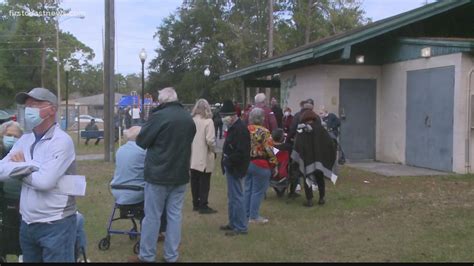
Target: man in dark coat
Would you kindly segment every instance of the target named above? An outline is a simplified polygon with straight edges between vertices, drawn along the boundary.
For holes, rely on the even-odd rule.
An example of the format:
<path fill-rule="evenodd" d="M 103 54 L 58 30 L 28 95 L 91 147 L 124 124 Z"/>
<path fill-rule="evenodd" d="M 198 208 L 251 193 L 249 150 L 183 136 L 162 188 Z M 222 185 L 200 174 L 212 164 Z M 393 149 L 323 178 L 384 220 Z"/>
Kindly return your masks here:
<path fill-rule="evenodd" d="M 279 105 L 276 99 L 274 98 L 272 98 L 271 103 L 271 109 L 274 114 L 277 124 L 278 128 L 283 128 L 283 122 L 282 124 L 283 117 L 283 113 L 282 109 Z"/>
<path fill-rule="evenodd" d="M 301 123 L 298 125 L 297 134 L 295 138 L 294 148 L 291 155 L 293 162 L 298 165 L 297 169 L 299 175 L 303 176 L 304 180 L 304 187 L 306 198 L 305 206 L 309 207 L 313 206 L 312 198 L 313 198 L 312 186 L 313 182 L 317 183 L 319 194 L 319 199 L 318 204 L 325 204 L 325 189 L 324 176 L 329 177 L 334 183 L 337 178 L 332 171 L 336 157 L 336 146 L 332 139 L 322 125 L 319 116 L 311 110 L 306 110 L 301 117 Z"/>
<path fill-rule="evenodd" d="M 177 95 L 174 89 L 169 87 L 159 91 L 158 99 L 160 104 L 145 123 L 136 139 L 136 144 L 146 150 L 144 177 L 146 182 L 145 187 L 145 218 L 143 219 L 140 243 L 140 251 L 138 256 L 130 259 L 131 262 L 155 262 L 156 248 L 160 225 L 160 218 L 164 209 L 166 209 L 167 221 L 167 227 L 164 244 L 164 252 L 163 256 L 166 262 L 176 262 L 179 255 L 178 250 L 181 238 L 182 209 L 185 195 L 186 185 L 189 181 L 191 146 L 196 130 L 195 124 L 190 114 L 178 101 Z"/>
<path fill-rule="evenodd" d="M 301 110 L 294 115 L 290 126 L 288 136 L 287 134 L 286 142 L 293 145 L 294 141 L 297 131 L 297 127 L 301 122 L 301 117 L 303 113 L 307 110 L 312 110 L 314 106 L 314 102 L 311 98 L 300 102 L 300 106 Z M 299 176 L 294 176 L 293 173 L 296 173 L 291 168 L 295 166 L 291 161 L 290 163 L 290 181 L 288 197 L 291 198 L 295 198 L 301 196 L 296 192 L 296 188 L 299 183 Z"/>
<path fill-rule="evenodd" d="M 227 179 L 228 199 L 228 224 L 221 226 L 220 229 L 226 231 L 226 236 L 231 236 L 247 234 L 248 226 L 248 220 L 244 203 L 244 177 L 247 171 L 250 161 L 250 134 L 245 124 L 237 117 L 233 104 L 231 100 L 225 100 L 220 111 L 223 122 L 227 127 L 227 136 L 224 143 L 223 148 L 221 164 L 221 168 Z"/>
<path fill-rule="evenodd" d="M 91 119 L 89 123 L 86 125 L 85 130 L 86 131 L 99 131 L 99 129 L 96 123 L 95 124 L 95 119 Z M 90 139 L 91 138 L 87 137 L 85 143 L 85 145 L 88 145 L 88 143 Z M 100 138 L 97 138 L 95 144 L 96 145 L 98 145 L 100 141 Z"/>

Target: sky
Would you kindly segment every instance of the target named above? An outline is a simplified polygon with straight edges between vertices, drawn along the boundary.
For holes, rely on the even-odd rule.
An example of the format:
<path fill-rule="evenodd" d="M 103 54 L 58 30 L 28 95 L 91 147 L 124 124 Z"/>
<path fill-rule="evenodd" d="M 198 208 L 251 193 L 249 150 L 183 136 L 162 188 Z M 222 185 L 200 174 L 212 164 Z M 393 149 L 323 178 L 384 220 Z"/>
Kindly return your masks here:
<path fill-rule="evenodd" d="M 156 50 L 159 44 L 158 39 L 153 38 L 162 20 L 174 12 L 181 4 L 183 0 L 115 0 L 116 38 L 115 72 L 124 74 L 141 73 L 141 63 L 138 55 L 143 47 L 147 53 L 145 68 L 153 57 L 157 56 Z M 104 1 L 92 0 L 63 0 L 61 6 L 65 9 L 70 9 L 71 17 L 61 18 L 59 26 L 62 31 L 70 32 L 78 39 L 93 49 L 95 53 L 94 64 L 102 63 L 103 59 L 102 49 L 103 45 L 104 15 Z M 426 0 L 361 0 L 366 16 L 375 21 L 417 8 L 425 4 Z M 85 15 L 82 20 L 73 15 Z"/>

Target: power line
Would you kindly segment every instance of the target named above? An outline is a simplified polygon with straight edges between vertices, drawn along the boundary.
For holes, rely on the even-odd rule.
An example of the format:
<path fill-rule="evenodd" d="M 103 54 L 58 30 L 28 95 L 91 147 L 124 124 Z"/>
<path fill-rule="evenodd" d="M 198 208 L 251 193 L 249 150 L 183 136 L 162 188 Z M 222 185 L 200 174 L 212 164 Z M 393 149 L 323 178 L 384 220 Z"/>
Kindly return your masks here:
<path fill-rule="evenodd" d="M 43 48 L 4 48 L 6 49 L 0 48 L 0 51 L 5 51 L 18 50 L 22 51 L 21 50 L 27 51 L 32 50 L 36 50 L 51 49 L 56 50 L 56 48 L 54 47 L 47 47 Z M 75 50 L 80 49 L 78 50 L 82 50 L 78 47 L 62 47 L 58 49 L 60 50 L 64 50 L 72 48 Z"/>

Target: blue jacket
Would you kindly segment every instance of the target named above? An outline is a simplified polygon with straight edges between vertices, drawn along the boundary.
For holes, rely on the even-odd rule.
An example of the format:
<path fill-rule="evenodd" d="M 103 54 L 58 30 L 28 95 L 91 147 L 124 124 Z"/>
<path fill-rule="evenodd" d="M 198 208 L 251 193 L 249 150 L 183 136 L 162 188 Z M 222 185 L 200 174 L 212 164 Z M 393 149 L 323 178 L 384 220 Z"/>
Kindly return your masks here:
<path fill-rule="evenodd" d="M 145 187 L 144 172 L 144 166 L 146 151 L 138 146 L 134 141 L 128 141 L 127 143 L 119 148 L 116 154 L 116 166 L 113 179 L 110 185 L 131 185 Z M 135 204 L 144 201 L 144 191 L 139 191 L 119 189 L 112 189 L 112 193 L 116 199 L 116 203 L 121 204 Z"/>

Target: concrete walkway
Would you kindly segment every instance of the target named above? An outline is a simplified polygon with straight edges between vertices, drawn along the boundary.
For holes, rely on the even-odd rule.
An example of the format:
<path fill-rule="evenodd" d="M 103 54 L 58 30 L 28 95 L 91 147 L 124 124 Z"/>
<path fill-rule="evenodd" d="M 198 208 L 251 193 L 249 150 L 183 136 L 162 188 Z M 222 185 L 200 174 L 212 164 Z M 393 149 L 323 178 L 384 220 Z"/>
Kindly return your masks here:
<path fill-rule="evenodd" d="M 454 173 L 442 172 L 438 171 L 429 169 L 414 167 L 405 165 L 377 162 L 349 162 L 345 164 L 345 166 L 351 167 L 370 172 L 386 176 L 426 176 L 445 175 L 449 175 Z"/>
<path fill-rule="evenodd" d="M 89 154 L 85 155 L 76 155 L 76 161 L 93 160 L 104 160 L 104 154 Z"/>
<path fill-rule="evenodd" d="M 85 155 L 76 155 L 76 159 L 77 161 L 94 160 L 104 160 L 104 154 L 87 154 Z M 217 139 L 216 152 L 217 153 L 222 153 L 222 146 L 223 148 L 224 139 Z"/>

